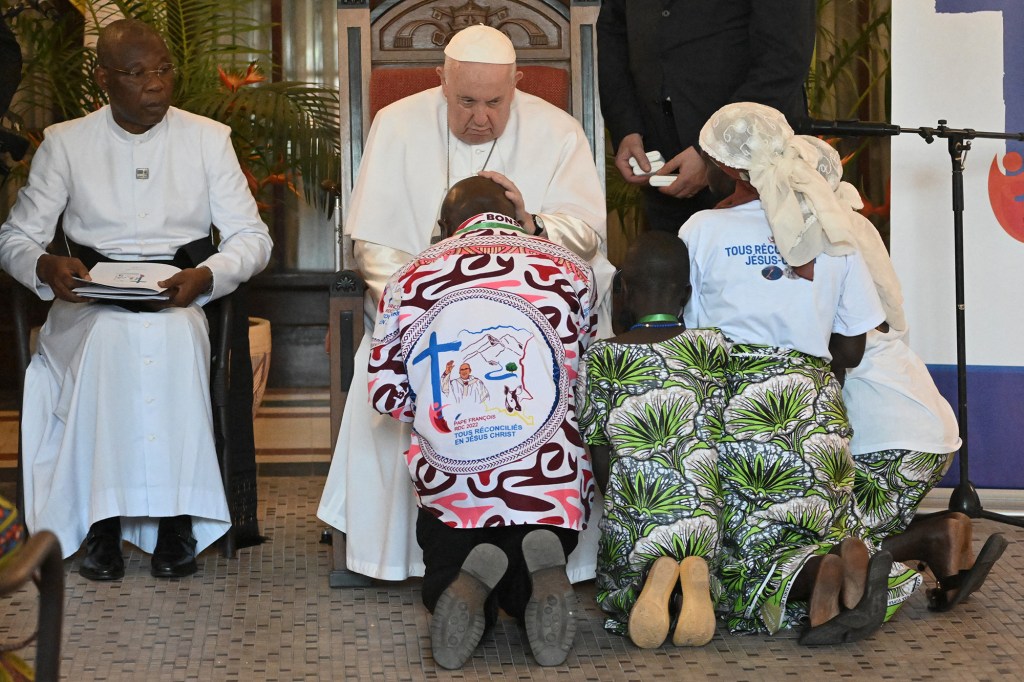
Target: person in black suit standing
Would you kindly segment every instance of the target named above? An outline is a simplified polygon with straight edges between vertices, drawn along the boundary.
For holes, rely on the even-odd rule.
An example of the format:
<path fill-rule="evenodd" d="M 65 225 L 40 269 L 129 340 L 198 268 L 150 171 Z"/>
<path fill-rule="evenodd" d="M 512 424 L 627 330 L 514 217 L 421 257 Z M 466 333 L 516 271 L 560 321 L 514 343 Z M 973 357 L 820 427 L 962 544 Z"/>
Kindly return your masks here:
<path fill-rule="evenodd" d="M 15 36 L 3 17 L 0 17 L 0 117 L 5 114 L 21 80 L 22 56 L 20 48 Z"/>
<path fill-rule="evenodd" d="M 730 102 L 751 101 L 777 108 L 792 124 L 808 116 L 804 86 L 814 49 L 816 22 L 816 0 L 651 0 L 647 1 L 603 0 L 597 24 L 598 64 L 602 111 L 616 151 L 615 164 L 627 182 L 644 186 L 645 209 L 651 229 L 676 232 L 691 214 L 714 205 L 696 144 L 700 128 L 717 109 Z M 667 162 L 658 174 L 680 176 L 667 187 L 652 187 L 644 175 L 634 175 L 628 160 L 635 159 L 643 171 L 651 169 L 645 153 L 657 150 Z"/>

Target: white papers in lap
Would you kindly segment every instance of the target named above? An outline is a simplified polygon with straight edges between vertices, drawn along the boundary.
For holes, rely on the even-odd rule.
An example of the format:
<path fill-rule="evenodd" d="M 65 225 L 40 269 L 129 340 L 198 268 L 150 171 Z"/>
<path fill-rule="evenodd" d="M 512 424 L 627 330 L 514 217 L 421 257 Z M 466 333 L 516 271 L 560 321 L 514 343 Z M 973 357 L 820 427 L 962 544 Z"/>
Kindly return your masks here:
<path fill-rule="evenodd" d="M 102 262 L 97 264 L 89 271 L 90 279 L 73 278 L 83 284 L 72 291 L 82 297 L 121 300 L 168 300 L 168 296 L 161 293 L 167 289 L 158 285 L 159 281 L 164 281 L 181 270 L 177 267 L 163 263 L 131 262 Z"/>

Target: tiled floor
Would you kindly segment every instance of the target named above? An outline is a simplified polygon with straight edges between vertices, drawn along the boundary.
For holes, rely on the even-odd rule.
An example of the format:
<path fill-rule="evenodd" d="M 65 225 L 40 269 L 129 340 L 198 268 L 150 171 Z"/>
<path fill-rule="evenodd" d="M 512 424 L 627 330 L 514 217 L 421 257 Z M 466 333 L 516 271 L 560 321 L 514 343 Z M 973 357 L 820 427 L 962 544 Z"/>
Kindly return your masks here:
<path fill-rule="evenodd" d="M 148 575 L 148 557 L 131 550 L 125 579 L 114 583 L 90 583 L 77 574 L 78 559 L 68 560 L 62 672 L 65 680 L 85 680 L 427 680 L 431 679 L 608 680 L 780 680 L 784 679 L 1019 680 L 1024 663 L 1024 530 L 979 522 L 979 539 L 996 530 L 1005 531 L 1012 542 L 983 589 L 951 614 L 928 612 L 923 593 L 916 595 L 889 624 L 867 641 L 845 646 L 808 648 L 798 645 L 794 631 L 771 637 L 717 634 L 709 645 L 691 650 L 666 646 L 644 651 L 603 630 L 590 583 L 578 587 L 584 608 L 574 648 L 566 665 L 541 669 L 524 650 L 524 638 L 513 621 L 504 618 L 461 672 L 437 669 L 429 653 L 428 615 L 420 603 L 417 580 L 356 589 L 328 588 L 329 548 L 318 543 L 322 526 L 313 516 L 323 481 L 322 477 L 265 477 L 260 482 L 261 516 L 269 543 L 242 551 L 231 561 L 209 551 L 200 558 L 201 572 L 192 579 L 159 582 Z M 26 632 L 34 618 L 34 593 L 25 590 L 2 604 L 1 640 Z"/>
<path fill-rule="evenodd" d="M 976 522 L 976 548 L 990 532 L 1005 532 L 1012 542 L 984 588 L 952 614 L 928 612 L 923 592 L 916 595 L 889 624 L 867 641 L 847 646 L 801 648 L 793 631 L 770 637 L 717 634 L 709 645 L 695 649 L 638 650 L 626 640 L 603 631 L 592 584 L 577 586 L 584 610 L 574 648 L 565 666 L 541 669 L 524 650 L 525 639 L 513 621 L 504 619 L 460 672 L 437 669 L 429 653 L 429 616 L 420 603 L 417 580 L 355 589 L 329 588 L 330 551 L 319 542 L 324 526 L 314 517 L 324 476 L 260 477 L 260 519 L 270 541 L 227 560 L 211 550 L 200 557 L 200 574 L 182 581 L 157 581 L 148 574 L 148 556 L 129 550 L 126 578 L 114 583 L 91 583 L 77 575 L 78 559 L 66 561 L 67 576 L 62 671 L 65 680 L 199 680 L 203 681 L 508 679 L 529 680 L 781 680 L 785 679 L 1012 680 L 1024 678 L 1024 530 L 985 521 Z M 256 423 L 260 456 L 298 462 L 330 456 L 322 396 L 292 393 L 270 395 Z M 35 616 L 35 592 L 26 589 L 0 601 L 0 643 L 16 639 L 31 629 Z M 267 410 L 295 411 L 296 420 L 267 415 Z M 4 482 L 0 494 L 12 496 L 12 485 Z"/>

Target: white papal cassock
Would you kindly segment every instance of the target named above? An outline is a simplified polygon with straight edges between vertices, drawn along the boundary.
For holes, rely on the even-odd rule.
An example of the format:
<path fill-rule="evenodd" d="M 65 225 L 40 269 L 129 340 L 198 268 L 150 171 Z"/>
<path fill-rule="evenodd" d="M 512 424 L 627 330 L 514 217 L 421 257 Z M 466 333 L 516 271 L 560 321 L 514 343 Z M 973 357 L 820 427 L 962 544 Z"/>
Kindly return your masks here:
<path fill-rule="evenodd" d="M 496 142 L 469 146 L 448 133 L 446 102 L 439 87 L 405 98 L 381 110 L 373 121 L 344 227 L 353 240 L 357 265 L 369 288 L 365 303 L 366 333 L 355 354 L 355 367 L 335 451 L 318 512 L 321 519 L 346 534 L 346 564 L 349 569 L 378 579 L 399 580 L 423 573 L 422 555 L 415 538 L 416 501 L 403 454 L 411 444 L 409 426 L 372 411 L 368 403 L 367 372 L 370 338 L 379 298 L 387 278 L 429 245 L 436 226 L 441 201 L 451 185 L 482 170 L 500 171 L 522 191 L 527 212 L 541 215 L 548 238 L 591 261 L 599 293 L 599 336 L 610 336 L 610 290 L 614 269 L 605 256 L 606 214 L 604 194 L 585 135 L 576 120 L 553 105 L 521 91 L 515 92 L 508 124 Z M 593 578 L 596 564 L 597 516 L 603 503 L 597 500 L 590 523 L 568 564 L 569 577 L 575 581 Z"/>
<path fill-rule="evenodd" d="M 179 247 L 207 235 L 214 223 L 222 236 L 217 252 L 203 263 L 214 273 L 214 290 L 189 307 L 134 314 L 116 306 L 55 302 L 43 327 L 26 376 L 22 427 L 26 516 L 29 530 L 51 529 L 59 538 L 65 557 L 76 552 L 94 521 L 121 515 L 124 539 L 151 553 L 155 546 L 159 516 L 192 515 L 198 552 L 213 542 L 231 526 L 214 447 L 209 390 L 210 351 L 205 314 L 199 305 L 226 294 L 264 268 L 270 257 L 271 241 L 237 161 L 226 125 L 172 108 L 160 123 L 141 135 L 128 134 L 115 123 L 108 106 L 83 118 L 51 126 L 33 160 L 29 178 L 0 233 L 0 266 L 44 299 L 53 299 L 52 290 L 35 277 L 36 263 L 63 212 L 63 229 L 70 240 L 117 260 L 170 260 Z"/>

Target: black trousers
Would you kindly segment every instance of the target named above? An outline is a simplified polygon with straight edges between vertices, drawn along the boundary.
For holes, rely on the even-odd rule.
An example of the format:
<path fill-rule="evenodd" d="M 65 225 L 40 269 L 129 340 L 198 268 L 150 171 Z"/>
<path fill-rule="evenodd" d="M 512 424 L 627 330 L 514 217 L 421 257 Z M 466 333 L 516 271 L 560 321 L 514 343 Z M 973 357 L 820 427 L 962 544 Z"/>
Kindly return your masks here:
<path fill-rule="evenodd" d="M 656 188 L 648 186 L 642 186 L 642 193 L 645 213 L 649 229 L 653 231 L 663 231 L 676 235 L 681 227 L 695 212 L 713 208 L 717 201 L 708 188 L 704 188 L 691 198 L 679 199 L 665 195 Z M 680 141 L 671 103 L 666 101 L 663 105 L 663 116 L 651 122 L 652 128 L 645 133 L 644 142 L 646 151 L 660 151 L 667 162 L 684 150 L 684 146 Z"/>
<path fill-rule="evenodd" d="M 532 593 L 532 585 L 522 551 L 522 540 L 531 530 L 546 529 L 554 532 L 561 542 L 564 553 L 567 557 L 578 544 L 579 531 L 547 525 L 529 524 L 476 529 L 451 528 L 421 508 L 418 513 L 416 531 L 417 541 L 423 551 L 425 569 L 421 592 L 424 605 L 432 613 L 441 594 L 455 580 L 464 561 L 473 548 L 480 544 L 489 543 L 498 546 L 508 557 L 508 569 L 485 603 L 485 621 L 488 629 L 496 622 L 499 606 L 522 623 L 527 603 Z"/>

